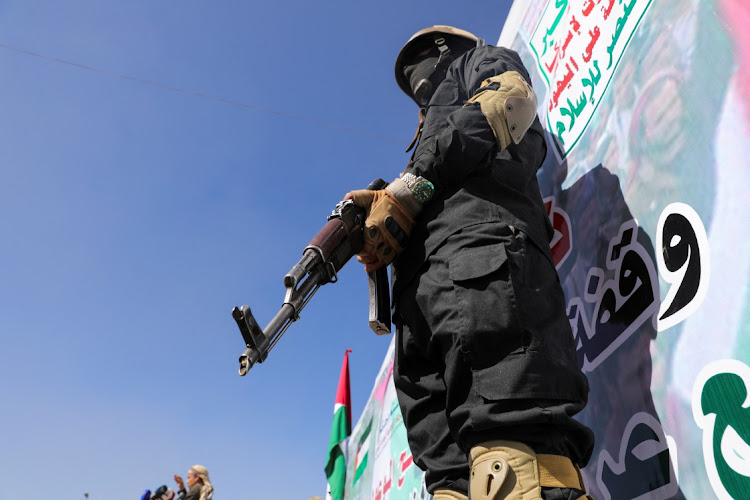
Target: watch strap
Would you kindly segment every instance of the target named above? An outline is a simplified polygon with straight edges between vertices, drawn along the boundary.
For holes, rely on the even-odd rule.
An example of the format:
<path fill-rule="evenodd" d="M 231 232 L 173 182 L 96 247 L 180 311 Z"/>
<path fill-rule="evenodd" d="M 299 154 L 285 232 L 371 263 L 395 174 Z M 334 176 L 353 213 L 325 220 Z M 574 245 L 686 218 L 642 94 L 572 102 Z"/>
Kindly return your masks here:
<path fill-rule="evenodd" d="M 406 212 L 412 217 L 416 217 L 422 210 L 422 205 L 416 198 L 406 182 L 401 179 L 396 179 L 386 187 L 386 188 L 403 207 Z"/>

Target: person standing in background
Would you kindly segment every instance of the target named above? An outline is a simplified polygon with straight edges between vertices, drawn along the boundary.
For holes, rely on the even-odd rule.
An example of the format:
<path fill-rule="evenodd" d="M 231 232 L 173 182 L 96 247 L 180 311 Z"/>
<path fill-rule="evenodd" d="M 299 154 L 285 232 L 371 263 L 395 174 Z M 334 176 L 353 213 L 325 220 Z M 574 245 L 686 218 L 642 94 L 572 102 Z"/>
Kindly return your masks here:
<path fill-rule="evenodd" d="M 187 487 L 181 476 L 175 474 L 174 479 L 178 486 L 178 500 L 211 500 L 213 493 L 213 487 L 210 481 L 208 470 L 203 465 L 194 465 L 189 470 L 187 474 Z"/>

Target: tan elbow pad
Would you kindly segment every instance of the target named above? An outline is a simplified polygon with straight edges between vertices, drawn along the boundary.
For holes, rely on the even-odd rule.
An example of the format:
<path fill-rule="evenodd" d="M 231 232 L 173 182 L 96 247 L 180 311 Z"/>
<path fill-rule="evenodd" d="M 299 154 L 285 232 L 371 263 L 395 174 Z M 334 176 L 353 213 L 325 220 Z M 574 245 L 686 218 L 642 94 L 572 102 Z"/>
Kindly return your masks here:
<path fill-rule="evenodd" d="M 521 75 L 515 71 L 509 71 L 484 80 L 480 89 L 466 104 L 479 103 L 482 112 L 490 125 L 502 152 L 511 142 L 519 144 L 536 117 L 537 103 L 536 94 Z"/>

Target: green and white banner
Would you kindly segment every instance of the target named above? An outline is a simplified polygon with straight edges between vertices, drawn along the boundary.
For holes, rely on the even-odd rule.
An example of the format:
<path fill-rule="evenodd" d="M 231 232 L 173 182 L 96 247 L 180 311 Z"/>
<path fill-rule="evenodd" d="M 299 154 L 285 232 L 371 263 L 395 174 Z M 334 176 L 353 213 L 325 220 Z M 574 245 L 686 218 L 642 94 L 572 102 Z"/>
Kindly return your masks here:
<path fill-rule="evenodd" d="M 539 97 L 538 115 L 548 132 L 549 156 L 537 175 L 556 236 L 550 245 L 567 299 L 567 310 L 577 345 L 579 363 L 591 383 L 589 405 L 578 417 L 596 432 L 595 451 L 583 474 L 590 492 L 596 499 L 750 498 L 750 206 L 750 2 L 744 0 L 516 0 L 498 43 L 518 51 L 532 76 L 532 84 Z M 367 440 L 367 463 L 346 498 L 426 498 L 419 472 L 412 464 L 391 381 L 392 353 L 388 355 L 369 404 L 350 441 L 350 456 L 355 456 Z"/>
<path fill-rule="evenodd" d="M 383 500 L 387 499 L 422 500 L 432 497 L 425 490 L 423 479 L 423 473 L 414 465 L 406 436 L 406 432 L 398 403 L 392 378 L 394 357 L 394 346 L 392 341 L 377 378 L 371 395 L 359 421 L 355 427 L 349 440 L 345 499 L 360 499 Z"/>

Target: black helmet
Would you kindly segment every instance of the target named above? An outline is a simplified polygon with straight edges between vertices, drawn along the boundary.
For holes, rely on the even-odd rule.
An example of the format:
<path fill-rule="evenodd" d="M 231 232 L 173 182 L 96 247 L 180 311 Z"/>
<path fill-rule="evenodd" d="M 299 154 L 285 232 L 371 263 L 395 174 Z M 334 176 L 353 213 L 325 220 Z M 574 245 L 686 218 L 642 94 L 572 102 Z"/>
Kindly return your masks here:
<path fill-rule="evenodd" d="M 436 25 L 416 32 L 406 43 L 402 48 L 397 57 L 395 67 L 396 80 L 400 88 L 420 106 L 425 106 L 431 95 L 434 87 L 444 78 L 445 71 L 452 60 L 474 47 L 484 45 L 484 40 L 467 31 L 445 25 Z M 420 54 L 433 47 L 437 47 L 440 51 L 439 55 L 428 59 L 420 59 Z M 418 63 L 427 60 L 418 74 L 407 76 L 406 72 L 409 67 L 415 68 Z"/>

